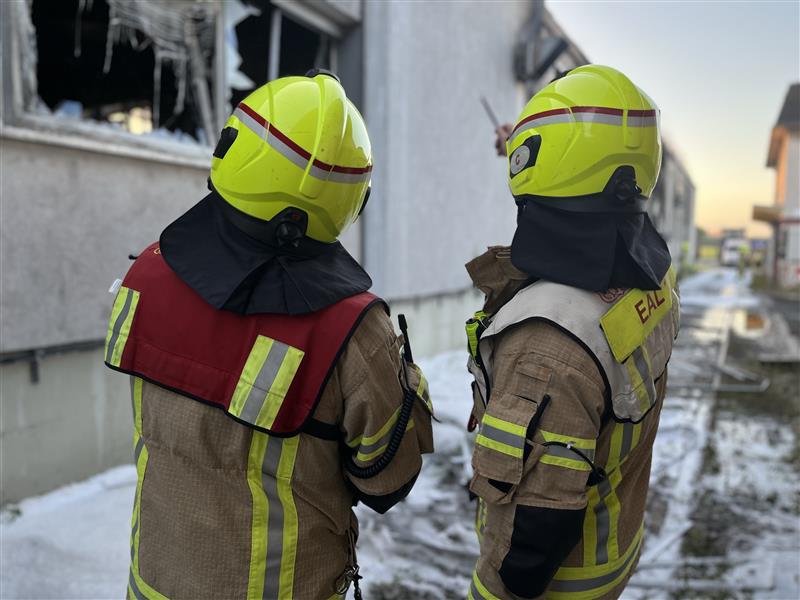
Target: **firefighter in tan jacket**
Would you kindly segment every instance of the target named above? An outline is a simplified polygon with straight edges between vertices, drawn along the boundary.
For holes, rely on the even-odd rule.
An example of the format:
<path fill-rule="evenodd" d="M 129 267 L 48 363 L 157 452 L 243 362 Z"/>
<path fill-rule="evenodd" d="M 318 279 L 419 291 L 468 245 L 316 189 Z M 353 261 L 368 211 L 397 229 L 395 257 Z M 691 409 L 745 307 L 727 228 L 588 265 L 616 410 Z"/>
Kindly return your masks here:
<path fill-rule="evenodd" d="M 646 214 L 646 201 L 656 184 L 661 158 L 658 110 L 653 102 L 622 73 L 607 67 L 591 65 L 574 69 L 541 90 L 528 103 L 506 141 L 510 188 L 518 207 L 518 225 L 511 248 L 495 247 L 466 265 L 475 285 L 487 295 L 484 307 L 467 322 L 474 401 L 470 428 L 477 428 L 470 488 L 478 497 L 476 528 L 482 547 L 467 596 L 475 600 L 531 598 L 574 599 L 618 598 L 639 560 L 644 531 L 643 521 L 653 445 L 665 392 L 668 360 L 679 325 L 679 298 L 668 249 Z"/>
<path fill-rule="evenodd" d="M 421 454 L 432 451 L 431 405 L 422 371 L 401 354 L 402 340 L 395 334 L 384 301 L 368 293 L 370 278 L 335 239 L 358 217 L 368 198 L 372 154 L 364 122 L 333 74 L 313 71 L 306 76 L 275 80 L 252 93 L 236 109 L 223 130 L 212 161 L 209 195 L 172 224 L 135 261 L 117 293 L 109 324 L 105 364 L 131 376 L 137 485 L 132 521 L 131 566 L 126 595 L 136 599 L 323 599 L 343 596 L 359 575 L 354 548 L 359 528 L 351 506 L 360 501 L 382 514 L 408 494 L 421 468 Z"/>

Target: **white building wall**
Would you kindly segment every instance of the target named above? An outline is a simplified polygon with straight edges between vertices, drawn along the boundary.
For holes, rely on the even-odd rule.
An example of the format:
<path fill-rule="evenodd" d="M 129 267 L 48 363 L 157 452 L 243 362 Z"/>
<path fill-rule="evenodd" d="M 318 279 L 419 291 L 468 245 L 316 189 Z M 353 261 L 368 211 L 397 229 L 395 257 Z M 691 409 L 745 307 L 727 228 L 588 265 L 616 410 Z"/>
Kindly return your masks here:
<path fill-rule="evenodd" d="M 800 134 L 790 134 L 784 148 L 785 156 L 780 160 L 785 161 L 785 169 L 781 170 L 786 179 L 783 183 L 784 195 L 782 199 L 782 211 L 784 219 L 800 219 Z M 800 224 L 782 224 L 782 235 L 785 235 L 784 256 L 778 263 L 780 285 L 784 287 L 792 287 L 800 285 Z"/>
<path fill-rule="evenodd" d="M 501 121 L 514 121 L 524 103 L 522 87 L 516 83 L 512 70 L 513 45 L 518 28 L 526 21 L 530 3 L 495 3 L 491 2 L 449 3 L 371 2 L 365 3 L 365 112 L 372 138 L 375 165 L 371 201 L 364 215 L 364 261 L 375 282 L 375 291 L 393 300 L 465 290 L 471 284 L 462 265 L 491 244 L 510 243 L 514 231 L 516 209 L 506 185 L 505 161 L 495 156 L 493 128 L 479 101 L 481 94 L 488 98 Z"/>

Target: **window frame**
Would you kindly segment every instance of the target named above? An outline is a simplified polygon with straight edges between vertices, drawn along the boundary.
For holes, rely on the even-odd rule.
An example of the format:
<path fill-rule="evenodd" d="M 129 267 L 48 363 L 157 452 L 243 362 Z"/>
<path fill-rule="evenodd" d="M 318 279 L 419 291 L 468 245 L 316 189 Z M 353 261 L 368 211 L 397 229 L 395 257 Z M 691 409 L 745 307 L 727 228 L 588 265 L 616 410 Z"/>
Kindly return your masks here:
<path fill-rule="evenodd" d="M 22 69 L 24 68 L 21 39 L 26 28 L 32 27 L 29 3 L 23 2 L 0 2 L 0 81 L 2 85 L 0 96 L 0 137 L 24 141 L 57 145 L 115 155 L 207 168 L 213 151 L 213 141 L 207 145 L 199 142 L 195 145 L 150 137 L 112 129 L 90 119 L 70 120 L 47 114 L 38 114 L 26 108 Z M 271 27 L 279 34 L 271 36 L 268 64 L 268 81 L 276 78 L 280 68 L 280 32 L 285 17 L 303 26 L 328 37 L 331 69 L 336 70 L 338 59 L 338 48 L 346 32 L 339 24 L 313 4 L 283 0 L 272 0 L 273 14 Z M 212 76 L 212 104 L 214 125 L 221 131 L 232 109 L 227 100 L 228 84 L 226 74 L 225 14 L 223 2 L 206 4 L 216 9 L 215 55 Z"/>
<path fill-rule="evenodd" d="M 3 36 L 0 48 L 3 70 L 2 77 L 3 91 L 0 112 L 0 136 L 18 140 L 59 145 L 117 155 L 151 159 L 178 164 L 207 167 L 210 162 L 213 145 L 199 143 L 195 145 L 153 138 L 124 131 L 117 131 L 87 119 L 70 120 L 47 114 L 38 114 L 26 109 L 22 77 L 23 62 L 21 42 L 23 28 L 30 26 L 30 9 L 27 2 L 4 3 L 2 7 Z M 225 90 L 224 47 L 223 52 L 215 52 L 212 78 L 215 97 L 212 103 L 214 123 L 222 125 L 227 118 L 224 96 L 218 92 Z M 220 3 L 217 7 L 215 44 L 218 49 L 224 40 L 224 12 Z"/>

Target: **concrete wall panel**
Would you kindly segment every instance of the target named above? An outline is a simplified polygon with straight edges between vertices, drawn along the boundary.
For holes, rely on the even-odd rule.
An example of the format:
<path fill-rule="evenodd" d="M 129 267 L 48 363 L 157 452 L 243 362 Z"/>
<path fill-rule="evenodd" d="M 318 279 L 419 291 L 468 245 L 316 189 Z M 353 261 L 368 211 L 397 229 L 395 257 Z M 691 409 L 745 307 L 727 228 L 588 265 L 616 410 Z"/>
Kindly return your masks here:
<path fill-rule="evenodd" d="M 60 146 L 3 139 L 0 185 L 0 303 L 2 336 L 0 351 L 5 352 L 103 338 L 112 298 L 107 291 L 114 279 L 123 276 L 129 266 L 128 254 L 137 252 L 156 239 L 164 227 L 206 194 L 207 170 L 83 151 Z"/>
<path fill-rule="evenodd" d="M 506 185 L 505 161 L 495 157 L 493 129 L 478 99 L 486 94 L 501 121 L 514 121 L 526 100 L 512 73 L 513 42 L 530 9 L 530 3 L 433 3 L 369 2 L 365 4 L 365 115 L 370 129 L 375 159 L 372 199 L 365 214 L 364 261 L 376 284 L 376 291 L 392 299 L 455 291 L 470 285 L 463 265 L 489 245 L 510 242 L 514 229 L 516 209 Z"/>

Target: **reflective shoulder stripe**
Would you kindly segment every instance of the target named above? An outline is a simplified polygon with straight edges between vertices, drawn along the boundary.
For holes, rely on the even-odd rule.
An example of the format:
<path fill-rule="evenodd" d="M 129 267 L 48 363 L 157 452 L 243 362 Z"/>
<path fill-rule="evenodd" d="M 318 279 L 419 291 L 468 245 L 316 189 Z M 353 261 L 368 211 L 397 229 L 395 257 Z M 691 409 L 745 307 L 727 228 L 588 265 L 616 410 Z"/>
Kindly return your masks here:
<path fill-rule="evenodd" d="M 503 600 L 490 592 L 483 584 L 480 580 L 477 574 L 477 569 L 473 573 L 471 584 L 468 597 L 474 600 Z"/>
<path fill-rule="evenodd" d="M 251 532 L 251 552 L 247 596 L 248 600 L 267 598 L 292 598 L 293 593 L 298 535 L 298 521 L 291 483 L 300 437 L 278 438 L 253 430 L 248 461 L 248 481 L 253 503 Z"/>
<path fill-rule="evenodd" d="M 634 351 L 623 363 L 632 386 L 633 391 L 636 395 L 641 413 L 645 413 L 656 403 L 656 395 L 655 386 L 651 372 L 650 360 L 645 347 L 641 346 Z"/>
<path fill-rule="evenodd" d="M 630 290 L 603 315 L 600 320 L 601 326 L 615 359 L 621 364 L 637 347 L 642 345 L 646 337 L 651 334 L 660 321 L 666 317 L 671 317 L 674 282 L 674 270 L 672 266 L 665 277 L 659 290 L 646 291 L 635 289 Z"/>
<path fill-rule="evenodd" d="M 140 296 L 138 291 L 122 286 L 116 295 L 108 325 L 105 346 L 105 362 L 112 366 L 119 367 L 121 359 L 128 337 Z"/>
<path fill-rule="evenodd" d="M 643 524 L 625 553 L 617 559 L 602 565 L 581 567 L 562 567 L 558 570 L 547 591 L 547 597 L 557 600 L 589 600 L 600 597 L 614 588 L 626 577 L 640 552 L 643 535 Z"/>
<path fill-rule="evenodd" d="M 363 434 L 346 443 L 351 448 L 358 448 L 356 460 L 363 463 L 369 462 L 383 453 L 386 449 L 393 433 L 401 409 L 399 407 L 380 429 L 374 434 L 368 436 Z M 414 428 L 414 421 L 412 417 L 409 421 L 406 427 L 406 432 Z"/>
<path fill-rule="evenodd" d="M 238 382 L 232 396 L 228 412 L 243 421 L 267 429 L 272 426 L 304 356 L 303 351 L 268 337 L 259 335 L 256 340 L 244 366 Z"/>

